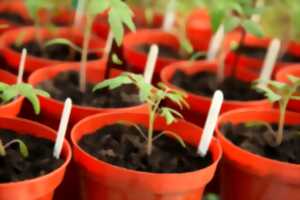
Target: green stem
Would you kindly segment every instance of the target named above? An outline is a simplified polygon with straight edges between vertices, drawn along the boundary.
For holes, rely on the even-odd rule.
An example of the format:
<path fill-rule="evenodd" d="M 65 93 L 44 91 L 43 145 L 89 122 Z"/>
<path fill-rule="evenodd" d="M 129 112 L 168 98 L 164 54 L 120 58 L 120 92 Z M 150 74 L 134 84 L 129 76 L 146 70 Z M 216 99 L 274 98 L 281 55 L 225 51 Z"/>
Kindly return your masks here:
<path fill-rule="evenodd" d="M 88 15 L 86 21 L 87 19 L 86 24 L 84 32 L 84 36 L 83 47 L 81 58 L 80 73 L 80 81 L 79 79 L 80 85 L 80 90 L 81 92 L 85 92 L 86 88 L 86 66 L 88 55 L 88 51 L 91 34 L 91 30 L 93 19 L 93 17 Z"/>
<path fill-rule="evenodd" d="M 152 141 L 154 126 L 155 116 L 155 112 L 154 112 L 150 110 L 149 121 L 148 135 L 147 144 L 147 155 L 150 156 L 152 152 L 152 145 L 153 141 Z"/>
<path fill-rule="evenodd" d="M 5 156 L 6 154 L 5 148 L 2 142 L 2 140 L 0 140 L 0 156 Z"/>
<path fill-rule="evenodd" d="M 283 135 L 285 120 L 286 109 L 288 104 L 288 100 L 289 98 L 287 99 L 282 100 L 284 101 L 279 102 L 280 112 L 279 125 L 277 134 L 276 139 L 276 144 L 279 145 L 282 143 L 283 139 Z"/>

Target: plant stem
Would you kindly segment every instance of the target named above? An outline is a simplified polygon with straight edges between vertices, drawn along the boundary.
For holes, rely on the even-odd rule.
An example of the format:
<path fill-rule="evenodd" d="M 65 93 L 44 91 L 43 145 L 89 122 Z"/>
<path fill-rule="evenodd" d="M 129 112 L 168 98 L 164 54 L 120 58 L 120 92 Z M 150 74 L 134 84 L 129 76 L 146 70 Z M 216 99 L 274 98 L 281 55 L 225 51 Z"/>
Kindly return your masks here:
<path fill-rule="evenodd" d="M 152 152 L 152 145 L 153 141 L 152 140 L 154 127 L 155 115 L 155 111 L 154 113 L 152 109 L 152 112 L 150 107 L 149 122 L 148 134 L 147 145 L 147 155 L 150 156 Z"/>
<path fill-rule="evenodd" d="M 280 114 L 278 130 L 276 137 L 276 143 L 278 146 L 282 143 L 283 139 L 283 135 L 285 120 L 286 109 L 287 107 L 289 98 L 284 98 L 283 100 L 279 102 L 279 106 Z"/>
<path fill-rule="evenodd" d="M 236 73 L 236 69 L 240 59 L 240 55 L 237 51 L 235 58 L 233 62 L 231 75 L 234 76 Z M 240 48 L 243 44 L 246 37 L 246 32 L 242 27 L 241 31 L 241 35 L 240 40 L 238 44 L 238 48 Z"/>
<path fill-rule="evenodd" d="M 91 30 L 93 19 L 93 17 L 89 15 L 87 15 L 86 23 L 85 27 L 84 34 L 83 48 L 81 57 L 80 74 L 80 81 L 79 79 L 80 86 L 80 90 L 81 92 L 85 92 L 86 88 L 86 66 L 88 55 L 88 51 L 91 34 Z"/>
<path fill-rule="evenodd" d="M 0 141 L 0 156 L 5 156 L 6 154 L 5 148 L 3 144 L 1 138 Z"/>

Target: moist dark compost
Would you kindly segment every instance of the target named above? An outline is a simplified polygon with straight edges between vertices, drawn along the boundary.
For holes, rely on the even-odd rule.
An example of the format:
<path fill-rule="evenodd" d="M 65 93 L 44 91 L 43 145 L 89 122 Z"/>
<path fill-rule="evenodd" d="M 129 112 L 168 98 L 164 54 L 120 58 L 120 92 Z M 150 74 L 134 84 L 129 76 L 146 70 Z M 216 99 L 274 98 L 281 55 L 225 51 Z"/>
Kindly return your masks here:
<path fill-rule="evenodd" d="M 238 124 L 234 125 L 230 123 L 226 123 L 221 126 L 221 130 L 228 139 L 241 148 L 258 155 L 275 160 L 296 164 L 300 164 L 300 125 L 290 126 L 285 126 L 284 131 L 284 136 L 282 144 L 279 146 L 274 146 L 271 141 L 273 136 L 270 130 L 266 126 L 262 125 L 250 126 L 246 124 Z M 277 130 L 278 126 L 272 123 L 273 130 Z"/>
<path fill-rule="evenodd" d="M 95 84 L 87 83 L 87 88 L 85 94 L 79 90 L 79 82 L 78 84 L 79 77 L 78 72 L 74 71 L 68 71 L 59 74 L 52 79 L 44 82 L 38 85 L 38 87 L 48 92 L 52 98 L 62 101 L 65 101 L 66 98 L 70 97 L 74 103 L 74 104 L 84 106 L 96 107 L 103 108 L 117 108 L 135 106 L 141 104 L 139 100 L 138 89 L 135 85 L 128 84 L 112 90 L 106 88 L 95 92 L 92 91 Z"/>
<path fill-rule="evenodd" d="M 40 57 L 53 60 L 68 61 L 77 61 L 77 62 L 81 60 L 81 53 L 77 51 L 75 51 L 70 47 L 66 45 L 62 44 L 54 44 L 50 46 L 45 46 L 43 49 L 37 41 L 28 41 L 30 42 L 26 42 L 21 45 L 18 45 L 14 44 L 10 47 L 14 50 L 20 52 L 25 48 L 27 49 L 28 53 L 29 54 L 36 57 Z M 95 53 L 89 53 L 88 56 L 88 60 L 95 60 L 101 58 Z"/>
<path fill-rule="evenodd" d="M 211 72 L 202 72 L 196 73 L 192 75 L 189 75 L 180 70 L 177 70 L 171 80 L 171 83 L 189 92 L 200 95 L 209 97 L 213 96 L 214 92 L 218 89 L 222 91 L 226 100 L 233 100 L 244 101 L 259 100 L 264 99 L 263 93 L 261 94 L 252 89 L 252 86 L 251 82 L 242 81 L 234 77 L 226 77 L 222 84 L 217 82 L 216 74 Z"/>
<path fill-rule="evenodd" d="M 14 24 L 21 25 L 30 25 L 33 23 L 27 19 L 25 19 L 21 16 L 16 13 L 10 12 L 0 12 L 0 19 L 9 21 L 10 22 Z"/>
<path fill-rule="evenodd" d="M 5 183 L 26 180 L 38 177 L 47 174 L 60 167 L 65 161 L 61 159 L 57 159 L 53 157 L 53 151 L 54 143 L 46 139 L 35 137 L 25 134 L 17 134 L 16 132 L 8 130 L 0 129 L 0 139 L 4 145 L 11 141 L 15 139 L 19 139 L 23 141 L 26 145 L 29 151 L 29 155 L 26 159 L 20 154 L 19 149 L 17 144 L 13 144 L 6 149 L 6 156 L 0 156 L 0 183 Z"/>
<path fill-rule="evenodd" d="M 163 136 L 154 141 L 153 146 L 153 150 L 151 156 L 148 156 L 146 150 L 146 140 L 134 126 L 128 126 L 121 124 L 114 124 L 102 128 L 93 133 L 83 136 L 79 142 L 80 147 L 90 154 L 98 159 L 109 163 L 115 165 L 134 170 L 157 173 L 180 173 L 194 171 L 206 167 L 212 163 L 211 155 L 208 153 L 206 157 L 202 158 L 196 152 L 196 148 L 189 145 L 185 148 L 175 139 L 167 136 Z M 144 133 L 148 133 L 146 129 L 140 126 Z M 159 134 L 155 131 L 155 135 Z"/>

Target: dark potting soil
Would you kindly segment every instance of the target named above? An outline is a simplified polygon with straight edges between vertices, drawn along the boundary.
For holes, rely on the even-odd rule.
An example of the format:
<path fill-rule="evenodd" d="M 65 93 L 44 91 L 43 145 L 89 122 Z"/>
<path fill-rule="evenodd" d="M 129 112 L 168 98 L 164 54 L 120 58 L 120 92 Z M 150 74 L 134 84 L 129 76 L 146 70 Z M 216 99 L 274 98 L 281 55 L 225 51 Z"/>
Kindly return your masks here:
<path fill-rule="evenodd" d="M 32 24 L 32 22 L 26 19 L 25 19 L 16 13 L 11 12 L 7 11 L 5 12 L 0 12 L 0 19 L 6 20 L 15 24 L 20 25 L 28 25 Z"/>
<path fill-rule="evenodd" d="M 231 141 L 236 145 L 250 152 L 272 159 L 285 162 L 296 164 L 300 164 L 300 125 L 292 126 L 285 126 L 284 131 L 284 138 L 282 144 L 278 147 L 267 141 L 274 140 L 271 133 L 266 126 L 261 125 L 253 126 L 247 126 L 247 124 L 238 124 L 234 125 L 230 123 L 226 123 L 221 126 L 221 130 L 227 138 Z M 278 126 L 272 123 L 273 130 L 277 130 Z"/>
<path fill-rule="evenodd" d="M 98 159 L 109 163 L 118 166 L 139 171 L 143 171 L 157 173 L 180 173 L 194 171 L 206 167 L 211 164 L 212 160 L 211 156 L 209 153 L 206 157 L 202 158 L 196 153 L 196 148 L 189 145 L 185 148 L 175 139 L 165 136 L 159 138 L 153 142 L 153 149 L 152 154 L 148 157 L 146 150 L 146 140 L 134 126 L 128 125 L 128 126 L 121 124 L 116 124 L 112 125 L 109 125 L 97 130 L 96 132 L 83 136 L 79 142 L 80 147 L 90 154 Z M 141 129 L 144 133 L 148 133 L 145 128 L 140 126 Z M 156 136 L 159 132 L 155 132 Z"/>
<path fill-rule="evenodd" d="M 23 48 L 26 48 L 29 54 L 33 56 L 45 58 L 54 60 L 67 61 L 80 61 L 81 59 L 81 55 L 78 51 L 74 51 L 74 56 L 69 56 L 73 54 L 69 53 L 74 50 L 69 47 L 69 46 L 61 44 L 56 44 L 42 48 L 41 47 L 37 41 L 30 41 L 18 46 L 16 44 L 12 44 L 11 47 L 14 51 L 22 52 Z M 88 56 L 88 60 L 93 60 L 100 59 L 98 55 L 94 53 L 89 53 Z"/>
<path fill-rule="evenodd" d="M 19 139 L 23 141 L 27 147 L 29 152 L 29 157 L 25 158 L 20 154 L 19 149 L 17 144 L 13 144 L 6 149 L 6 154 L 4 157 L 0 156 L 0 183 L 5 183 L 26 180 L 38 177 L 47 174 L 60 167 L 64 162 L 64 160 L 55 158 L 52 156 L 54 143 L 46 139 L 36 137 L 25 134 L 17 134 L 16 132 L 8 130 L 0 129 L 0 139 L 4 145 L 11 141 L 15 139 Z"/>
<path fill-rule="evenodd" d="M 48 92 L 52 98 L 63 101 L 68 97 L 70 97 L 76 105 L 96 107 L 103 108 L 117 108 L 124 107 L 135 106 L 140 104 L 138 92 L 138 88 L 135 86 L 130 84 L 122 86 L 113 90 L 105 89 L 99 90 L 95 92 L 92 91 L 94 84 L 88 83 L 86 92 L 82 93 L 79 89 L 79 81 L 78 83 L 79 76 L 78 72 L 74 71 L 68 71 L 59 74 L 52 79 L 44 82 L 38 85 L 38 87 Z"/>
<path fill-rule="evenodd" d="M 176 59 L 186 59 L 186 57 L 180 54 L 178 50 L 166 45 L 162 44 L 158 44 L 159 50 L 159 56 L 162 57 Z M 136 51 L 137 50 L 146 54 L 148 54 L 151 46 L 151 44 L 141 44 L 136 47 Z"/>
<path fill-rule="evenodd" d="M 240 46 L 236 51 L 240 54 L 247 55 L 247 56 L 256 58 L 260 59 L 264 59 L 266 55 L 267 50 L 266 48 L 256 47 L 244 46 Z M 287 62 L 296 63 L 300 62 L 300 56 L 297 56 L 290 53 L 286 53 L 278 60 L 282 62 Z"/>
<path fill-rule="evenodd" d="M 218 89 L 222 91 L 226 100 L 232 100 L 247 101 L 264 99 L 264 95 L 257 92 L 253 89 L 251 82 L 245 82 L 238 79 L 234 77 L 227 77 L 221 84 L 217 82 L 216 74 L 211 72 L 202 72 L 191 75 L 185 74 L 182 70 L 177 70 L 171 80 L 171 83 L 189 92 L 200 95 L 209 97 L 213 96 L 214 92 Z"/>

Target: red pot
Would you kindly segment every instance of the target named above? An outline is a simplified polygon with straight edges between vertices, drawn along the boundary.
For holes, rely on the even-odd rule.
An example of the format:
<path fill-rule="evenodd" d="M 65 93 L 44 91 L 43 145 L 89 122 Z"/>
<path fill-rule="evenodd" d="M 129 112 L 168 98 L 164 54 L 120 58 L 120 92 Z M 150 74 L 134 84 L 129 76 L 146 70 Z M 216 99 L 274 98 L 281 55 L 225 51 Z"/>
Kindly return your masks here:
<path fill-rule="evenodd" d="M 184 62 L 178 62 L 168 66 L 163 69 L 161 73 L 161 78 L 162 82 L 163 82 L 171 87 L 179 90 L 183 90 L 171 84 L 170 80 L 171 80 L 175 72 L 180 69 L 186 73 L 191 75 L 195 73 L 198 73 L 202 71 L 206 71 L 217 72 L 217 64 L 214 62 L 202 61 L 192 62 L 186 61 L 188 62 L 182 61 Z M 204 122 L 203 120 L 205 119 L 211 104 L 211 98 L 209 97 L 197 95 L 192 93 L 188 92 L 187 101 L 190 106 L 190 110 L 185 112 L 189 113 L 186 117 L 193 122 L 200 124 Z M 270 108 L 271 106 L 268 100 L 248 101 L 241 101 L 225 100 L 223 104 L 221 112 L 226 112 L 234 109 L 251 107 L 254 108 Z M 246 72 L 241 70 L 236 73 L 236 77 L 242 80 L 247 81 L 253 81 L 257 79 L 257 76 L 253 75 L 254 74 L 244 73 Z M 228 66 L 225 71 L 225 75 L 229 76 L 231 70 Z M 193 115 L 189 116 L 189 114 L 190 113 Z"/>
<path fill-rule="evenodd" d="M 5 1 L 0 3 L 0 13 L 3 12 L 10 12 L 15 13 L 20 16 L 24 19 L 30 22 L 31 20 L 29 15 L 28 14 L 26 7 L 22 1 Z M 0 24 L 5 24 L 9 26 L 6 28 L 0 29 L 0 33 L 2 33 L 8 30 L 10 30 L 21 26 L 5 19 L 0 19 Z"/>
<path fill-rule="evenodd" d="M 80 120 L 88 116 L 99 113 L 119 111 L 138 112 L 146 112 L 147 108 L 145 104 L 142 105 L 124 108 L 98 108 L 82 106 L 74 105 L 72 109 L 72 114 L 70 119 L 70 123 L 73 124 L 77 123 Z M 74 70 L 79 71 L 80 64 L 62 64 L 42 69 L 38 70 L 32 74 L 29 78 L 29 83 L 35 86 L 44 81 L 51 79 L 60 73 L 65 71 Z M 48 119 L 56 120 L 60 119 L 63 108 L 63 102 L 58 101 L 52 98 L 40 97 L 41 109 L 43 115 L 47 116 Z M 99 62 L 90 63 L 87 68 L 87 80 L 93 83 L 97 83 L 103 80 L 105 64 L 107 63 L 103 60 Z M 120 74 L 120 71 L 113 71 L 111 76 L 116 76 Z"/>
<path fill-rule="evenodd" d="M 261 70 L 261 68 L 263 64 L 264 59 L 261 59 L 252 57 L 245 55 L 240 54 L 239 57 L 239 61 L 238 59 L 239 66 L 244 65 L 249 66 L 244 70 L 248 70 L 249 72 L 259 74 Z M 244 46 L 263 48 L 267 49 L 270 43 L 270 39 L 268 38 L 258 38 L 254 36 L 247 34 L 244 42 Z M 289 53 L 300 57 L 300 47 L 299 43 L 294 42 L 290 42 L 287 51 Z M 283 67 L 294 64 L 296 63 L 282 62 L 282 61 L 277 63 L 274 69 L 274 74 Z M 233 64 L 237 56 L 237 54 L 233 52 L 230 52 L 226 58 L 228 63 Z M 236 32 L 235 34 L 230 34 L 227 38 L 228 41 L 239 41 L 240 39 L 240 33 Z"/>
<path fill-rule="evenodd" d="M 121 113 L 119 112 L 91 116 L 80 122 L 74 127 L 71 134 L 71 138 L 74 146 L 74 157 L 80 168 L 82 173 L 82 183 L 83 199 L 98 200 L 100 196 L 102 200 L 111 200 L 115 199 L 122 200 L 155 200 L 197 200 L 201 199 L 204 188 L 214 175 L 218 163 L 221 157 L 222 151 L 217 140 L 213 139 L 210 148 L 210 152 L 213 158 L 213 163 L 208 167 L 193 172 L 177 174 L 176 173 L 164 174 L 160 174 L 141 172 L 127 169 L 112 165 L 98 160 L 87 153 L 79 147 L 78 142 L 83 136 L 91 133 L 97 129 L 110 124 L 123 120 L 147 126 L 148 122 L 148 114 Z M 162 118 L 156 118 L 155 128 L 161 130 L 169 130 L 174 131 L 178 134 L 188 143 L 196 146 L 203 129 L 181 120 L 168 127 Z"/>
<path fill-rule="evenodd" d="M 296 65 L 294 65 L 288 66 L 278 71 L 278 73 L 276 75 L 276 80 L 282 82 L 289 83 L 288 76 L 288 75 L 292 75 L 298 77 L 300 77 L 300 65 L 298 64 Z M 300 107 L 299 101 L 295 100 L 290 100 L 288 105 L 288 109 L 289 109 L 293 111 L 300 112 Z"/>
<path fill-rule="evenodd" d="M 2 54 L 6 61 L 13 69 L 17 70 L 20 61 L 21 53 L 14 50 L 10 47 L 16 40 L 23 31 L 25 34 L 23 40 L 25 42 L 35 39 L 35 36 L 37 32 L 34 27 L 28 27 L 24 28 L 16 29 L 9 31 L 5 32 L 0 38 L 0 45 L 2 52 Z M 68 28 L 60 28 L 56 31 L 52 32 L 46 29 L 41 29 L 40 32 L 42 38 L 45 39 L 61 37 L 70 39 L 76 44 L 80 44 L 83 40 L 83 36 L 81 31 Z M 57 60 L 52 60 L 28 55 L 26 59 L 25 72 L 30 73 L 38 69 L 65 62 Z M 105 43 L 102 39 L 98 38 L 99 37 L 92 36 L 90 42 L 90 49 L 96 49 L 104 47 Z M 68 62 L 71 63 L 76 63 L 74 62 Z M 99 52 L 99 56 L 101 55 Z M 89 61 L 92 62 L 94 61 Z"/>
<path fill-rule="evenodd" d="M 21 97 L 18 97 L 18 98 L 12 101 L 11 102 L 0 106 L 0 116 L 3 117 L 13 117 L 18 115 L 21 109 L 23 100 L 25 98 Z M 12 74 L 3 70 L 0 70 L 0 82 L 3 82 L 9 84 L 15 84 L 17 78 Z"/>
<path fill-rule="evenodd" d="M 102 13 L 97 16 L 93 25 L 93 30 L 98 36 L 102 38 L 106 38 L 108 35 L 110 28 L 109 29 L 108 18 L 108 13 L 106 12 Z M 133 19 L 134 22 L 137 28 L 138 29 L 142 28 L 146 28 L 148 27 L 147 22 L 145 15 L 145 11 L 143 9 L 136 7 L 132 7 L 134 8 L 131 8 L 134 14 Z M 152 26 L 153 28 L 157 28 L 161 27 L 163 20 L 163 16 L 162 16 L 155 12 L 153 20 L 153 24 Z"/>
<path fill-rule="evenodd" d="M 208 49 L 211 38 L 213 34 L 213 32 L 211 26 L 211 22 L 210 17 L 206 9 L 197 9 L 192 12 L 187 21 L 186 30 L 187 35 L 195 50 L 201 51 L 206 50 Z"/>
<path fill-rule="evenodd" d="M 62 156 L 65 160 L 64 164 L 52 172 L 43 176 L 28 180 L 16 182 L 0 184 L 0 200 L 52 200 L 53 195 L 54 191 L 62 181 L 65 173 L 66 168 L 71 159 L 71 148 L 69 144 L 65 141 L 64 141 L 62 153 Z M 0 129 L 7 129 L 15 131 L 21 134 L 24 133 L 28 133 L 34 136 L 43 138 L 55 141 L 56 137 L 55 131 L 45 126 L 28 120 L 15 118 L 0 118 Z"/>
<path fill-rule="evenodd" d="M 222 165 L 221 194 L 221 199 L 224 200 L 240 199 L 247 200 L 268 200 L 299 199 L 300 195 L 300 165 L 276 161 L 253 154 L 240 148 L 225 138 L 219 128 L 217 130 L 217 136 L 221 143 L 224 150 L 224 157 Z M 273 123 L 277 123 L 279 118 L 279 112 L 276 110 L 263 109 L 259 110 L 251 108 L 253 109 L 245 109 L 237 110 L 226 113 L 219 118 L 219 126 L 223 123 L 230 122 L 235 124 L 252 121 L 263 121 Z M 300 114 L 289 112 L 286 115 L 286 124 L 292 125 L 293 124 L 300 124 Z"/>
<path fill-rule="evenodd" d="M 124 46 L 123 53 L 126 60 L 129 65 L 132 66 L 133 70 L 139 72 L 144 72 L 144 68 L 146 63 L 148 54 L 137 50 L 136 47 L 143 44 L 160 44 L 168 46 L 176 50 L 180 50 L 180 45 L 178 40 L 176 36 L 170 33 L 155 29 L 152 30 L 148 29 L 144 29 L 133 33 L 129 33 L 124 39 Z M 155 71 L 155 75 L 159 75 L 160 71 L 166 66 L 174 62 L 179 61 L 172 58 L 162 57 L 158 57 L 156 64 Z"/>

